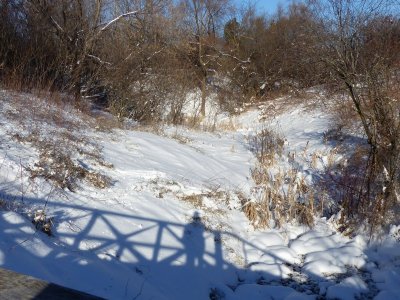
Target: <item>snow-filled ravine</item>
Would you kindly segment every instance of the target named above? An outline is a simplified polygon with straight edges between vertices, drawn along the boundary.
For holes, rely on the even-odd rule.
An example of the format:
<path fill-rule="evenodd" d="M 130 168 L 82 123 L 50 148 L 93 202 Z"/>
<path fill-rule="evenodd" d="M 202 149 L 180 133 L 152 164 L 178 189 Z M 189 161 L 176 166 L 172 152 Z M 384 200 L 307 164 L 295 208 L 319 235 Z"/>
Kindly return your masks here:
<path fill-rule="evenodd" d="M 44 105 L 54 115 L 60 113 L 59 109 L 37 99 L 29 102 L 29 95 L 22 95 L 15 101 L 16 95 L 2 90 L 0 97 L 0 189 L 1 196 L 0 226 L 0 267 L 12 270 L 108 299 L 356 299 L 400 299 L 400 226 L 393 226 L 390 235 L 379 241 L 368 243 L 367 237 L 357 236 L 353 240 L 335 231 L 334 220 L 318 219 L 313 229 L 304 226 L 286 225 L 280 229 L 254 229 L 242 211 L 240 195 L 248 195 L 254 185 L 249 171 L 257 161 L 248 146 L 247 136 L 262 126 L 259 108 L 253 108 L 229 120 L 235 124 L 230 130 L 208 132 L 172 127 L 165 128 L 162 134 L 126 129 L 97 130 L 86 125 L 80 113 L 71 108 L 62 112 L 71 124 L 68 130 L 80 132 L 93 143 L 84 143 L 74 159 L 84 168 L 98 171 L 110 178 L 111 184 L 102 190 L 82 180 L 74 191 L 58 188 L 41 177 L 32 179 L 27 169 L 33 168 L 39 159 L 39 150 L 28 137 L 34 134 L 50 141 L 60 129 L 55 128 L 58 120 L 45 122 L 38 116 Z M 330 146 L 323 142 L 323 133 L 329 130 L 330 116 L 319 107 L 312 110 L 299 106 L 294 106 L 266 121 L 280 130 L 289 150 L 294 152 L 319 151 L 322 167 Z M 35 213 L 42 209 L 53 224 L 51 236 L 41 232 L 31 223 Z M 101 153 L 104 164 L 92 159 L 85 149 L 93 150 L 94 144 Z M 305 166 L 299 170 L 307 176 L 314 172 Z M 298 164 L 307 160 L 303 155 Z M 19 115 L 24 116 L 24 121 L 18 120 Z M 83 125 L 78 130 L 74 123 Z"/>

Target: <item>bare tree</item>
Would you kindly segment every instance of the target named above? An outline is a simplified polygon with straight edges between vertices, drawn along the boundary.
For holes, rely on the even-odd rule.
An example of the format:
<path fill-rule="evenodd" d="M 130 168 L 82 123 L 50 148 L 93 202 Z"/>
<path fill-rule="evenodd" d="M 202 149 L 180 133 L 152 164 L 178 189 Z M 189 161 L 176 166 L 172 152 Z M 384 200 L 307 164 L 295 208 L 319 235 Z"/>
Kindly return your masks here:
<path fill-rule="evenodd" d="M 25 3 L 32 27 L 42 26 L 44 36 L 47 36 L 48 41 L 54 43 L 55 50 L 58 54 L 60 59 L 59 63 L 65 68 L 60 71 L 67 82 L 65 82 L 67 90 L 72 92 L 78 97 L 82 94 L 87 94 L 90 90 L 93 83 L 92 78 L 96 78 L 95 73 L 107 63 L 98 56 L 96 52 L 97 44 L 104 34 L 111 29 L 114 25 L 122 19 L 137 14 L 139 11 L 132 11 L 124 12 L 110 19 L 114 12 L 106 10 L 105 1 L 101 0 L 90 1 L 84 0 L 65 0 L 57 2 L 46 0 L 26 0 Z"/>
<path fill-rule="evenodd" d="M 344 0 L 330 0 L 317 3 L 318 16 L 326 34 L 320 41 L 322 57 L 328 67 L 333 71 L 334 79 L 343 85 L 360 120 L 369 145 L 369 153 L 362 182 L 349 199 L 345 199 L 345 214 L 347 219 L 356 213 L 360 218 L 368 220 L 372 229 L 376 229 L 378 225 L 385 225 L 395 218 L 399 203 L 400 157 L 400 91 L 399 87 L 400 77 L 398 69 L 400 61 L 400 21 L 397 14 L 393 15 L 389 1 L 360 0 L 356 1 Z M 320 14 L 325 11 L 325 15 Z"/>
<path fill-rule="evenodd" d="M 215 72 L 215 61 L 218 55 L 213 55 L 215 51 L 216 46 L 219 33 L 219 28 L 222 24 L 220 23 L 230 6 L 229 4 L 229 0 L 184 0 L 180 3 L 186 15 L 186 17 L 184 21 L 189 35 L 189 41 L 188 39 L 190 60 L 196 71 L 197 80 L 201 91 L 201 105 L 200 112 L 203 117 L 205 114 L 207 91 L 207 80 L 209 73 Z"/>

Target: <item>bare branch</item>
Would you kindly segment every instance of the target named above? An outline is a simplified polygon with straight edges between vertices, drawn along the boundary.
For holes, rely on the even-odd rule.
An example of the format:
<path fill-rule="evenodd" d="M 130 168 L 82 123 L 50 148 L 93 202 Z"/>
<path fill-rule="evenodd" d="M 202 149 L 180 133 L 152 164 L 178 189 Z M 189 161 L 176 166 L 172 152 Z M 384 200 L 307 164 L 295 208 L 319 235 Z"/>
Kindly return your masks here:
<path fill-rule="evenodd" d="M 72 42 L 72 38 L 66 34 L 63 28 L 57 23 L 55 19 L 51 16 L 50 19 L 51 22 L 56 29 L 63 35 L 67 37 L 70 42 Z"/>
<path fill-rule="evenodd" d="M 251 63 L 250 57 L 247 58 L 247 60 L 242 60 L 238 58 L 237 57 L 230 54 L 226 53 L 220 51 L 220 55 L 232 58 L 233 59 L 242 64 L 247 64 Z"/>
<path fill-rule="evenodd" d="M 86 55 L 86 56 L 93 59 L 99 63 L 102 64 L 111 65 L 111 63 L 106 61 L 101 60 L 99 57 L 89 54 Z"/>
<path fill-rule="evenodd" d="M 128 12 L 121 15 L 108 22 L 105 26 L 101 28 L 99 32 L 102 32 L 106 30 L 113 24 L 118 21 L 122 18 L 137 14 L 139 12 L 137 11 L 130 11 L 132 12 Z"/>
<path fill-rule="evenodd" d="M 146 60 L 148 61 L 154 57 L 156 55 L 162 52 L 165 48 L 165 47 L 161 49 L 157 51 L 156 51 L 153 53 L 148 57 L 147 58 Z"/>

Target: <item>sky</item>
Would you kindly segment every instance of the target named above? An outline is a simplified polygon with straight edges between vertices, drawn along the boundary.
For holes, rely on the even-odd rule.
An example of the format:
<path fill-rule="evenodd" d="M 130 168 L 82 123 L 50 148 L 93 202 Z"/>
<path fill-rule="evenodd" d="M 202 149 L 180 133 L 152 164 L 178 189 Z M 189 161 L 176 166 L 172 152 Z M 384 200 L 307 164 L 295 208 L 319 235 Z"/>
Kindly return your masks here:
<path fill-rule="evenodd" d="M 251 1 L 245 0 L 233 0 L 233 1 L 238 7 L 245 5 L 250 2 L 251 3 L 255 3 L 256 7 L 260 14 L 265 13 L 269 14 L 273 14 L 276 10 L 276 9 L 279 3 L 280 4 L 284 7 L 289 4 L 292 0 L 249 0 Z"/>

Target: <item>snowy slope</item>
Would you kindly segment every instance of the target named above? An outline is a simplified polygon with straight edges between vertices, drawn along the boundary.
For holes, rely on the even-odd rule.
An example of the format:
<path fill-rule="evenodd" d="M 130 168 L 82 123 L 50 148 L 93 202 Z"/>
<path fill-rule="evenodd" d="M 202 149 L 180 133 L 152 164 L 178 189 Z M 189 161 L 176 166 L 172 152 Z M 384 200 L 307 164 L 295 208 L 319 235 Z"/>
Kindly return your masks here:
<path fill-rule="evenodd" d="M 313 230 L 302 226 L 288 225 L 281 229 L 254 230 L 241 210 L 240 193 L 249 195 L 253 183 L 249 172 L 256 160 L 249 150 L 247 138 L 249 134 L 264 125 L 259 122 L 259 110 L 251 110 L 235 118 L 235 130 L 211 133 L 194 131 L 183 128 L 166 128 L 163 135 L 131 130 L 115 129 L 110 132 L 97 131 L 88 125 L 76 130 L 91 141 L 84 146 L 100 149 L 103 158 L 111 167 L 96 163 L 87 155 L 77 155 L 73 158 L 87 169 L 100 171 L 111 178 L 112 184 L 103 190 L 81 181 L 75 192 L 58 188 L 42 178 L 30 179 L 25 167 L 34 165 L 39 159 L 39 152 L 32 142 L 17 140 L 15 133 L 25 136 L 34 130 L 51 140 L 55 123 L 30 120 L 22 122 L 10 117 L 10 112 L 23 110 L 8 92 L 2 92 L 0 101 L 1 145 L 0 149 L 1 191 L 4 201 L 0 216 L 1 235 L 0 244 L 0 266 L 109 299 L 300 299 L 333 298 L 352 299 L 360 298 L 395 299 L 399 293 L 400 273 L 398 228 L 394 227 L 384 246 L 368 246 L 363 237 L 349 239 L 336 232 L 332 223 L 320 218 Z M 267 123 L 280 128 L 287 141 L 289 151 L 303 152 L 306 146 L 326 154 L 330 146 L 323 143 L 322 135 L 329 127 L 329 116 L 320 110 L 306 113 L 299 107 L 276 116 Z M 35 209 L 45 209 L 47 216 L 53 217 L 54 227 L 52 237 L 37 230 L 31 222 Z M 299 158 L 298 163 L 307 166 L 307 156 Z M 78 113 L 71 108 L 68 117 L 74 119 Z M 315 172 L 304 167 L 304 172 Z"/>

